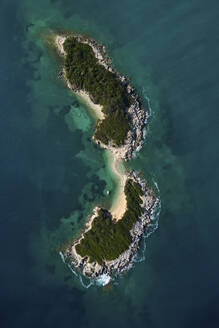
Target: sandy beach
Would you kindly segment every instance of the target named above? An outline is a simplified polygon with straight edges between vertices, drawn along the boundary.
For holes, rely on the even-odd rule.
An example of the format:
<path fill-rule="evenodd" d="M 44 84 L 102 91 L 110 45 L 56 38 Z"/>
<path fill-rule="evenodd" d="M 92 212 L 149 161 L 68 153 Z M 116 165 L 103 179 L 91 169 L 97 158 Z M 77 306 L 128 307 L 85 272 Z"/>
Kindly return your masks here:
<path fill-rule="evenodd" d="M 112 215 L 113 219 L 120 220 L 125 212 L 127 207 L 126 197 L 124 192 L 124 188 L 126 183 L 127 178 L 127 174 L 123 172 L 120 171 L 118 167 L 119 162 L 121 159 L 118 155 L 112 154 L 111 170 L 119 179 L 118 184 L 119 182 L 119 185 L 117 193 L 115 202 L 114 202 L 109 210 Z"/>
<path fill-rule="evenodd" d="M 74 91 L 76 95 L 84 101 L 93 111 L 95 115 L 98 119 L 103 120 L 104 118 L 104 114 L 102 111 L 102 106 L 97 104 L 93 103 L 89 95 L 89 94 L 82 90 L 78 91 Z M 66 56 L 66 51 L 65 53 L 63 45 L 66 39 L 66 37 L 64 36 L 56 36 L 55 39 L 55 43 L 59 51 L 59 52 L 62 56 Z M 70 89 L 74 89 L 73 88 L 69 81 L 67 81 L 67 84 Z M 64 73 L 65 75 L 65 71 L 63 67 Z"/>
<path fill-rule="evenodd" d="M 89 94 L 84 91 L 78 91 L 74 93 L 79 96 L 77 97 L 82 98 L 82 99 L 93 111 L 95 115 L 99 120 L 103 120 L 104 118 L 104 113 L 102 111 L 102 106 L 97 104 L 94 104 L 91 99 L 90 100 Z"/>
<path fill-rule="evenodd" d="M 92 140 L 105 150 L 107 168 L 111 174 L 111 178 L 115 181 L 116 187 L 112 197 L 112 204 L 107 209 L 110 213 L 114 222 L 122 219 L 127 209 L 127 204 L 125 192 L 125 187 L 128 179 L 132 179 L 140 184 L 145 194 L 142 198 L 142 208 L 144 208 L 144 212 L 141 216 L 141 221 L 137 222 L 130 231 L 132 241 L 127 249 L 120 254 L 117 258 L 111 261 L 104 260 L 104 265 L 100 264 L 95 260 L 94 261 L 87 256 L 83 257 L 76 252 L 76 247 L 85 236 L 86 232 L 92 229 L 93 220 L 98 216 L 98 212 L 103 207 L 95 206 L 92 213 L 87 219 L 85 226 L 71 247 L 66 250 L 66 256 L 70 258 L 74 266 L 81 269 L 84 276 L 103 279 L 102 278 L 106 272 L 107 282 L 109 283 L 112 272 L 121 273 L 129 268 L 132 260 L 136 254 L 141 236 L 145 232 L 145 227 L 151 222 L 147 211 L 151 209 L 154 203 L 154 197 L 152 191 L 147 192 L 145 182 L 140 179 L 136 174 L 127 172 L 123 163 L 134 156 L 134 152 L 140 149 L 142 142 L 143 134 L 142 130 L 146 120 L 146 116 L 144 110 L 140 105 L 135 91 L 130 84 L 126 84 L 128 93 L 130 92 L 133 102 L 127 110 L 131 120 L 132 124 L 123 145 L 118 147 L 112 140 L 107 144 L 102 143 L 93 136 Z M 69 89 L 73 91 L 78 98 L 87 105 L 90 110 L 93 111 L 95 117 L 100 121 L 105 119 L 102 105 L 94 104 L 88 92 L 84 90 L 77 90 L 66 77 L 66 73 L 64 64 L 60 76 L 63 77 Z M 98 44 L 82 40 L 91 46 L 98 61 L 102 65 L 107 69 L 112 71 L 111 65 L 105 63 L 105 58 L 101 53 L 101 48 Z M 55 43 L 60 55 L 64 57 L 66 56 L 63 45 L 67 37 L 65 36 L 55 36 Z M 125 78 L 117 73 L 122 82 Z M 116 248 L 118 245 L 116 240 Z"/>
<path fill-rule="evenodd" d="M 111 169 L 114 175 L 119 178 L 118 185 L 119 183 L 119 188 L 117 192 L 117 196 L 115 201 L 110 209 L 113 218 L 117 220 L 121 219 L 126 210 L 126 199 L 124 191 L 125 184 L 127 179 L 126 173 L 121 172 L 118 168 L 118 164 L 121 159 L 124 155 L 124 148 L 118 149 L 111 149 L 109 146 L 109 150 L 112 155 Z M 102 111 L 102 106 L 93 103 L 88 93 L 82 90 L 75 92 L 77 96 L 81 98 L 93 111 L 95 115 L 98 119 L 103 120 L 104 118 L 104 114 Z M 61 55 L 64 56 L 66 55 L 63 45 L 66 37 L 62 36 L 56 36 L 55 43 Z M 67 81 L 67 84 L 70 89 L 73 89 L 69 81 Z"/>
<path fill-rule="evenodd" d="M 67 55 L 66 54 L 66 51 L 65 53 L 63 45 L 66 39 L 66 37 L 61 36 L 57 35 L 55 38 L 55 42 L 56 46 L 58 49 L 59 53 L 63 56 Z"/>

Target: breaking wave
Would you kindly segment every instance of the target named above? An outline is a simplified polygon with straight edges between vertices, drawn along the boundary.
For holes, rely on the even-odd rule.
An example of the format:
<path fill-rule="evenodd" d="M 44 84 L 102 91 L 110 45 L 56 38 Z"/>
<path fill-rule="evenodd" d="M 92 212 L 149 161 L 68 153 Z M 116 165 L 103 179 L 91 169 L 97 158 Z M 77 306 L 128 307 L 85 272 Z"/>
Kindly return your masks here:
<path fill-rule="evenodd" d="M 147 101 L 146 102 L 147 104 L 149 117 L 153 116 L 153 112 L 150 99 L 147 94 L 146 90 L 143 86 L 142 91 L 143 98 Z"/>
<path fill-rule="evenodd" d="M 159 190 L 158 185 L 154 179 L 153 178 L 153 183 L 157 191 L 158 195 L 158 196 L 152 210 L 152 214 L 150 217 L 151 221 L 150 225 L 149 225 L 145 235 L 143 236 L 142 240 L 142 244 L 139 251 L 136 255 L 136 256 L 133 260 L 134 263 L 138 263 L 144 261 L 145 261 L 146 245 L 146 241 L 149 236 L 156 231 L 158 227 L 159 217 L 161 209 L 160 191 Z"/>
<path fill-rule="evenodd" d="M 152 117 L 153 113 L 150 101 L 150 98 L 147 96 L 145 88 L 144 89 L 143 87 L 142 92 L 143 97 L 147 104 L 147 109 L 145 122 L 145 126 L 143 130 L 143 138 L 141 143 L 136 149 L 133 153 L 133 158 L 136 158 L 138 151 L 139 153 L 142 148 L 144 143 L 147 135 L 147 125 L 148 119 Z"/>

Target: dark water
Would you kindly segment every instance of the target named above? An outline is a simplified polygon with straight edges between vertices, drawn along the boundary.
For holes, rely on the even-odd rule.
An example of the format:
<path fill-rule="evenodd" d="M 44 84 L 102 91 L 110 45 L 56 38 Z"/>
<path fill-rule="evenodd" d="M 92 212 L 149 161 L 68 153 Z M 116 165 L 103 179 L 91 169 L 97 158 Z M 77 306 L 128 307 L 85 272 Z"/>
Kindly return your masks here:
<path fill-rule="evenodd" d="M 219 326 L 219 315 L 218 308 L 219 292 L 218 231 L 219 227 L 217 206 L 218 126 L 219 27 L 218 22 L 219 5 L 217 1 L 194 0 L 177 2 L 172 0 L 138 1 L 79 1 L 39 0 L 35 2 L 28 0 L 0 0 L 0 37 L 1 42 L 0 63 L 0 97 L 1 101 L 0 124 L 0 193 L 1 213 L 0 217 L 1 289 L 0 319 L 1 327 L 120 327 L 178 328 L 203 327 L 213 328 Z M 95 203 L 103 201 L 107 189 L 112 190 L 114 186 L 107 170 L 103 155 L 90 141 L 94 122 L 90 113 L 64 86 L 57 78 L 58 60 L 48 46 L 46 35 L 56 30 L 71 29 L 88 33 L 106 45 L 116 68 L 131 78 L 143 99 L 150 98 L 152 111 L 147 140 L 137 159 L 133 161 L 132 167 L 141 168 L 147 178 L 158 183 L 162 205 L 158 230 L 147 239 L 145 259 L 114 285 L 105 290 L 95 287 L 85 289 L 62 263 L 58 252 L 82 227 L 87 214 Z"/>

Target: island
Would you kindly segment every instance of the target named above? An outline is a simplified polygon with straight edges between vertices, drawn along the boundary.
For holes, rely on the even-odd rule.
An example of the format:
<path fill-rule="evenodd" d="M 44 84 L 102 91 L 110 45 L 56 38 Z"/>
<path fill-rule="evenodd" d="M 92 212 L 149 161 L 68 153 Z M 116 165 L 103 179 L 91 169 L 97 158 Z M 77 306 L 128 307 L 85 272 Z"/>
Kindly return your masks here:
<path fill-rule="evenodd" d="M 104 277 L 106 284 L 110 281 L 112 277 L 129 269 L 137 255 L 141 239 L 150 227 L 159 200 L 155 192 L 138 172 L 132 170 L 128 172 L 122 172 L 118 167 L 118 162 L 131 160 L 141 148 L 145 137 L 145 127 L 148 117 L 148 112 L 144 109 L 139 97 L 127 78 L 123 76 L 112 67 L 110 59 L 107 55 L 105 47 L 88 37 L 80 34 L 55 35 L 55 44 L 59 53 L 64 59 L 63 66 L 59 75 L 66 81 L 68 87 L 85 100 L 95 112 L 98 118 L 92 140 L 101 147 L 108 150 L 112 157 L 111 168 L 120 181 L 120 189 L 115 203 L 108 209 L 96 206 L 87 220 L 86 225 L 83 231 L 62 254 L 63 259 L 80 271 L 83 275 L 92 279 L 100 279 Z"/>

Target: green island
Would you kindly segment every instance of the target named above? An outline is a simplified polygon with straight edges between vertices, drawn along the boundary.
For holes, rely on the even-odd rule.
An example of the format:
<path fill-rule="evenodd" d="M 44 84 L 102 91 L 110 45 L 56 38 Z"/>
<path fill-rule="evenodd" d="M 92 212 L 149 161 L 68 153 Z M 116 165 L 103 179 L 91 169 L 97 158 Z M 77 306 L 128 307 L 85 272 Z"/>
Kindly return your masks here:
<path fill-rule="evenodd" d="M 105 117 L 104 120 L 97 122 L 94 135 L 95 139 L 100 141 L 106 145 L 111 141 L 117 146 L 123 145 L 129 130 L 129 118 L 127 113 L 127 109 L 131 102 L 127 89 L 116 75 L 116 74 L 106 69 L 103 65 L 99 64 L 97 59 L 90 45 L 78 41 L 73 37 L 68 37 L 65 41 L 63 45 L 66 53 L 64 65 L 66 73 L 66 77 L 74 88 L 78 90 L 83 90 L 88 93 L 93 103 L 101 105 Z"/>
<path fill-rule="evenodd" d="M 113 222 L 111 214 L 106 210 L 102 208 L 98 211 L 98 216 L 93 219 L 92 225 L 91 229 L 84 234 L 84 238 L 75 246 L 77 253 L 83 257 L 88 256 L 90 262 L 96 261 L 101 265 L 103 260 L 115 260 L 120 254 L 126 250 L 131 242 L 130 230 L 141 215 L 143 211 L 141 206 L 142 202 L 141 197 L 143 193 L 140 185 L 131 179 L 127 179 L 124 191 L 126 196 L 127 208 L 122 218 L 118 222 Z"/>
<path fill-rule="evenodd" d="M 137 253 L 141 238 L 151 223 L 150 217 L 153 213 L 157 200 L 152 190 L 136 171 L 126 172 L 118 168 L 118 164 L 133 158 L 136 151 L 140 150 L 144 137 L 144 129 L 147 118 L 147 114 L 142 106 L 138 96 L 128 80 L 112 68 L 104 48 L 94 40 L 82 35 L 71 34 L 64 36 L 56 35 L 55 43 L 60 55 L 64 57 L 64 64 L 60 76 L 64 78 L 69 88 L 86 100 L 97 115 L 98 119 L 95 128 L 93 139 L 102 148 L 107 149 L 111 154 L 110 167 L 118 182 L 118 192 L 116 196 L 116 200 L 108 210 L 96 205 L 83 231 L 65 250 L 61 257 L 68 260 L 69 264 L 80 270 L 83 275 L 89 278 L 102 279 L 106 285 L 115 273 L 121 273 L 130 268 L 131 264 Z"/>

